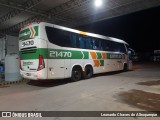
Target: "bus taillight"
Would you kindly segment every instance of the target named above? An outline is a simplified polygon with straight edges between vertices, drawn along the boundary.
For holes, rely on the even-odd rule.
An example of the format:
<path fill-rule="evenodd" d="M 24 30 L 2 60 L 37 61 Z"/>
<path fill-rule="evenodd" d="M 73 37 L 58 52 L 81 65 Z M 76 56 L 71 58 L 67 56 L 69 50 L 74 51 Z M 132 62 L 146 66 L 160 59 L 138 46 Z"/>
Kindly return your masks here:
<path fill-rule="evenodd" d="M 42 55 L 39 55 L 39 63 L 37 71 L 39 71 L 43 69 L 44 67 L 45 69 L 45 65 L 44 60 Z"/>

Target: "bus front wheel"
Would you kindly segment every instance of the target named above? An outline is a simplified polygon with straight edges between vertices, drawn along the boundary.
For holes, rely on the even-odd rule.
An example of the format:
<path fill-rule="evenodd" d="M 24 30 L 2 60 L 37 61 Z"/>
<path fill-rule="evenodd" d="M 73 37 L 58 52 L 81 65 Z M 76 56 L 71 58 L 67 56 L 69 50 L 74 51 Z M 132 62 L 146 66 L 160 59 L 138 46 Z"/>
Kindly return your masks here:
<path fill-rule="evenodd" d="M 81 68 L 79 67 L 74 67 L 72 70 L 71 80 L 74 81 L 79 81 L 80 80 L 82 75 Z"/>
<path fill-rule="evenodd" d="M 123 70 L 125 73 L 128 69 L 128 67 L 126 63 L 125 62 Z"/>
<path fill-rule="evenodd" d="M 86 65 L 85 70 L 83 74 L 83 76 L 86 80 L 87 79 L 91 78 L 93 74 L 93 70 L 91 66 L 87 66 Z"/>

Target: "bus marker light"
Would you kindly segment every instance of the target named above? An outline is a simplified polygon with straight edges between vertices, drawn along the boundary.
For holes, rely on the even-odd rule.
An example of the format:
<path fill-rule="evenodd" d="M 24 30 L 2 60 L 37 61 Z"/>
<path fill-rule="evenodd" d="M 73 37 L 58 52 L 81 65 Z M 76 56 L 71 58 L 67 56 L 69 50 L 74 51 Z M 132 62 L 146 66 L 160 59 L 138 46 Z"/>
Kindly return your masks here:
<path fill-rule="evenodd" d="M 80 30 L 80 34 L 85 35 L 88 33 L 81 31 Z"/>

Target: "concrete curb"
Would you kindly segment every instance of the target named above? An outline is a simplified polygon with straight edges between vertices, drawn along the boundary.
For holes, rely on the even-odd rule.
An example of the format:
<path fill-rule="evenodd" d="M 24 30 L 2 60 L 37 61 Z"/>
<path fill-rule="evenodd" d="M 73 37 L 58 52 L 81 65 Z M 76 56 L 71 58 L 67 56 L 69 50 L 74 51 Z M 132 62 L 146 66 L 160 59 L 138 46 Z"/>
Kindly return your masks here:
<path fill-rule="evenodd" d="M 26 82 L 30 81 L 26 79 L 21 79 L 23 80 L 13 81 L 4 81 L 0 82 L 0 86 L 7 85 L 16 84 Z"/>

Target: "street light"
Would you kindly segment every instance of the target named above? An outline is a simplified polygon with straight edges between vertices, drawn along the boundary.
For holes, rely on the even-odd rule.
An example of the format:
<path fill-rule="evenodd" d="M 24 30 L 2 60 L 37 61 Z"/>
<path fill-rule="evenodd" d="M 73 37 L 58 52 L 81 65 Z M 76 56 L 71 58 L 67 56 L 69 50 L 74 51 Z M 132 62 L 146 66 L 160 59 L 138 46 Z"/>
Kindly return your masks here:
<path fill-rule="evenodd" d="M 95 0 L 95 5 L 96 7 L 100 7 L 102 4 L 102 0 Z"/>

